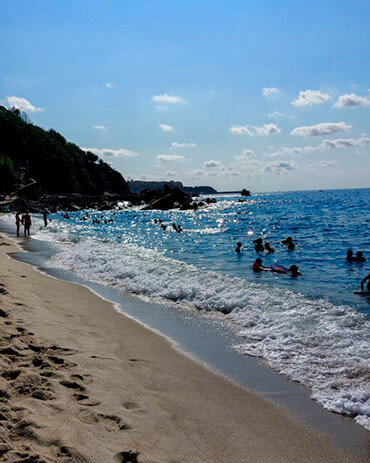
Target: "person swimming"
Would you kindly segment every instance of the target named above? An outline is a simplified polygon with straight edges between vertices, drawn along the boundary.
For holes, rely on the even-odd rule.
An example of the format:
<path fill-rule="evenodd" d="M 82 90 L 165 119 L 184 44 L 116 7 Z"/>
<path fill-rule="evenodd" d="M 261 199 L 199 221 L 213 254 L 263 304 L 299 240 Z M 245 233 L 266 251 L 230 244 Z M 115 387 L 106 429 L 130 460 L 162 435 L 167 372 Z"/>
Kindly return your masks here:
<path fill-rule="evenodd" d="M 299 267 L 295 265 L 291 265 L 289 269 L 289 273 L 290 273 L 292 277 L 300 276 L 302 274 L 298 271 L 299 269 Z"/>
<path fill-rule="evenodd" d="M 253 264 L 253 271 L 256 272 L 265 271 L 269 271 L 271 270 L 270 267 L 267 267 L 263 266 L 262 261 L 260 258 L 257 258 Z"/>
<path fill-rule="evenodd" d="M 268 253 L 272 253 L 275 252 L 275 249 L 270 247 L 270 246 L 269 242 L 265 242 L 265 249 Z"/>
<path fill-rule="evenodd" d="M 282 244 L 287 244 L 288 246 L 288 250 L 293 250 L 295 249 L 295 245 L 292 239 L 293 238 L 289 236 L 289 237 L 284 240 L 281 241 Z"/>
<path fill-rule="evenodd" d="M 350 249 L 349 251 L 348 249 L 346 256 L 346 260 L 349 262 L 362 262 L 366 261 L 366 259 L 363 255 L 362 251 L 358 251 L 356 252 L 356 256 L 353 255 L 353 251 Z"/>
<path fill-rule="evenodd" d="M 361 282 L 361 290 L 364 291 L 364 285 L 366 282 L 367 281 L 366 289 L 370 292 L 370 274 L 368 274 Z"/>
<path fill-rule="evenodd" d="M 255 252 L 260 252 L 264 251 L 263 241 L 262 238 L 258 238 L 252 242 L 255 243 L 255 247 L 254 248 Z"/>
<path fill-rule="evenodd" d="M 366 259 L 363 255 L 362 251 L 357 251 L 356 254 L 355 260 L 359 262 L 367 261 L 366 260 Z"/>
<path fill-rule="evenodd" d="M 235 252 L 238 253 L 240 253 L 241 252 L 242 244 L 241 242 L 237 242 L 237 247 L 235 248 Z"/>

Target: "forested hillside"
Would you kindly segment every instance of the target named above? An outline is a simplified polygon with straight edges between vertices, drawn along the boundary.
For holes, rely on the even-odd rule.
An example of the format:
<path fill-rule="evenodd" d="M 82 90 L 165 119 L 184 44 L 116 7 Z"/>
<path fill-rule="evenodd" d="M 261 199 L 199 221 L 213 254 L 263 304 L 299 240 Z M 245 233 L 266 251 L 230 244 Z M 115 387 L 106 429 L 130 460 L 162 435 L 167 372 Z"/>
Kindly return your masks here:
<path fill-rule="evenodd" d="M 23 179 L 32 178 L 37 181 L 40 189 L 49 193 L 61 193 L 102 194 L 106 192 L 121 194 L 129 194 L 129 189 L 127 183 L 120 173 L 116 171 L 91 152 L 85 152 L 76 145 L 68 141 L 60 134 L 52 129 L 46 131 L 27 121 L 27 117 L 16 109 L 8 110 L 0 105 L 0 188 L 5 191 L 12 188 Z"/>

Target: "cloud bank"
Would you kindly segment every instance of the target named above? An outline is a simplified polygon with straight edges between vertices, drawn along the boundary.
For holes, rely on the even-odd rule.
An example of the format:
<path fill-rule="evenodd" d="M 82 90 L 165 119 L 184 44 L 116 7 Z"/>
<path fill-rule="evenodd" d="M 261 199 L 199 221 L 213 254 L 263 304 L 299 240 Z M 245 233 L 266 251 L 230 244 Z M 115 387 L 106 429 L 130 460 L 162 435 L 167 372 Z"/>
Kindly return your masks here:
<path fill-rule="evenodd" d="M 6 98 L 9 108 L 15 108 L 23 112 L 40 112 L 44 111 L 44 108 L 39 108 L 32 105 L 29 101 L 24 98 L 13 96 L 9 96 L 11 97 L 6 97 Z"/>
<path fill-rule="evenodd" d="M 188 143 L 184 143 L 172 142 L 171 145 L 171 147 L 178 148 L 182 148 L 197 147 L 197 145 L 192 142 Z"/>
<path fill-rule="evenodd" d="M 139 154 L 138 153 L 122 148 L 118 149 L 114 149 L 102 148 L 103 149 L 96 148 L 92 148 L 82 147 L 80 148 L 84 151 L 89 151 L 101 157 L 101 156 L 112 157 L 131 157 L 136 156 Z"/>
<path fill-rule="evenodd" d="M 175 155 L 161 154 L 157 156 L 156 159 L 161 162 L 167 162 L 165 163 L 171 162 L 175 162 L 179 161 L 181 162 L 185 160 L 185 157 L 180 155 Z"/>
<path fill-rule="evenodd" d="M 210 168 L 221 167 L 222 165 L 223 164 L 219 161 L 214 160 L 204 161 L 204 167 L 206 168 Z"/>
<path fill-rule="evenodd" d="M 158 127 L 159 127 L 165 132 L 170 132 L 174 130 L 175 129 L 171 126 L 167 124 L 159 124 Z"/>
<path fill-rule="evenodd" d="M 181 97 L 179 96 L 173 96 L 167 94 L 167 93 L 163 93 L 165 94 L 157 95 L 153 96 L 152 98 L 154 102 L 159 103 L 164 103 L 173 104 L 182 103 L 186 101 Z"/>
<path fill-rule="evenodd" d="M 297 107 L 310 106 L 317 104 L 321 104 L 326 102 L 326 101 L 330 99 L 330 95 L 317 90 L 307 90 L 305 91 L 300 91 L 299 94 L 298 98 L 293 101 L 292 104 Z"/>
<path fill-rule="evenodd" d="M 336 133 L 345 131 L 350 129 L 353 127 L 350 125 L 348 125 L 343 122 L 336 123 L 328 122 L 326 123 L 322 123 L 311 126 L 306 126 L 298 127 L 292 130 L 290 134 L 294 136 L 302 136 L 306 137 L 311 136 L 315 136 L 330 135 Z"/>
<path fill-rule="evenodd" d="M 244 126 L 233 126 L 228 129 L 234 135 L 243 135 L 256 136 L 254 135 L 261 136 L 267 136 L 275 134 L 279 134 L 282 130 L 275 124 L 265 124 L 264 126 L 260 127 L 248 125 Z"/>
<path fill-rule="evenodd" d="M 278 88 L 272 87 L 268 87 L 270 88 L 262 88 L 262 92 L 263 96 L 267 97 L 268 98 L 281 92 L 280 91 Z"/>
<path fill-rule="evenodd" d="M 362 97 L 357 95 L 353 93 L 349 94 L 345 94 L 340 96 L 334 106 L 336 108 L 354 107 L 363 106 L 369 106 L 370 104 L 370 99 L 366 97 Z"/>

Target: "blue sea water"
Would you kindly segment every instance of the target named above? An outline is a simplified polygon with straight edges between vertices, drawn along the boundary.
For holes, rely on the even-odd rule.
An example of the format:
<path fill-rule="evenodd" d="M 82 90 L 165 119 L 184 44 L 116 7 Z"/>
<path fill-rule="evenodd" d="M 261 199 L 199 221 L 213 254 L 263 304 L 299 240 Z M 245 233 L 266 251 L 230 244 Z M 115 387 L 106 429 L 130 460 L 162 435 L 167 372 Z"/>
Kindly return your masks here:
<path fill-rule="evenodd" d="M 370 298 L 355 295 L 354 291 L 359 290 L 361 281 L 370 271 L 370 189 L 264 193 L 245 198 L 231 195 L 215 196 L 217 202 L 195 211 L 145 211 L 138 208 L 124 208 L 123 203 L 113 211 L 100 212 L 91 210 L 69 213 L 70 219 L 66 219 L 59 213 L 50 216 L 51 221 L 45 229 L 40 218 L 34 224 L 34 238 L 54 242 L 57 252 L 50 262 L 50 266 L 66 268 L 84 277 L 154 301 L 212 312 L 223 312 L 226 320 L 235 326 L 241 342 L 233 347 L 242 353 L 263 358 L 272 368 L 311 388 L 313 398 L 331 411 L 353 416 L 359 424 L 370 430 Z M 302 275 L 296 279 L 286 275 L 263 272 L 252 273 L 252 263 L 258 256 L 263 260 L 263 264 L 298 265 Z M 276 252 L 271 254 L 255 252 L 253 242 L 258 236 L 269 242 Z M 348 263 L 345 259 L 347 249 L 362 250 L 367 261 Z M 290 252 L 280 241 L 291 235 L 297 247 Z M 238 240 L 244 244 L 239 255 L 234 251 Z M 173 223 L 180 224 L 184 232 L 178 233 L 172 227 Z M 164 231 L 154 219 L 161 220 L 168 227 Z M 99 219 L 101 223 L 93 223 L 93 219 Z"/>

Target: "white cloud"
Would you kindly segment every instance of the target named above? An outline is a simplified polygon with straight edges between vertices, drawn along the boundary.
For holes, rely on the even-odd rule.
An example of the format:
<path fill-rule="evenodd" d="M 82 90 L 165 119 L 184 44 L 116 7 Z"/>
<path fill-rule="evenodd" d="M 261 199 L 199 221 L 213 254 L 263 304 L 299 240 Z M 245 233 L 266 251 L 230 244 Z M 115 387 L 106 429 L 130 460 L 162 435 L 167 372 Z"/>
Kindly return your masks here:
<path fill-rule="evenodd" d="M 275 111 L 273 112 L 268 114 L 268 117 L 271 118 L 283 118 L 288 117 L 284 115 L 284 114 L 277 111 Z"/>
<path fill-rule="evenodd" d="M 182 103 L 186 101 L 181 97 L 179 96 L 173 96 L 167 94 L 167 93 L 163 93 L 165 94 L 157 95 L 153 96 L 152 98 L 154 102 L 159 103 L 164 103 L 173 104 Z"/>
<path fill-rule="evenodd" d="M 242 155 L 235 156 L 234 159 L 239 162 L 245 163 L 249 163 L 250 161 L 255 159 L 256 156 L 253 150 L 247 149 L 243 149 L 242 154 Z"/>
<path fill-rule="evenodd" d="M 177 162 L 177 161 L 181 162 L 185 160 L 186 159 L 184 156 L 178 155 L 172 154 L 174 155 L 163 154 L 161 154 L 157 156 L 156 159 L 161 162 Z"/>
<path fill-rule="evenodd" d="M 331 140 L 327 139 L 323 141 L 319 146 L 325 149 L 348 148 L 349 148 L 361 146 L 368 144 L 370 144 L 370 138 L 366 137 L 361 137 L 357 139 L 349 138 L 351 139 L 333 139 Z"/>
<path fill-rule="evenodd" d="M 9 96 L 11 97 L 6 97 L 6 98 L 9 108 L 15 108 L 23 112 L 40 112 L 44 111 L 44 108 L 39 108 L 32 105 L 29 101 L 24 98 L 13 96 Z"/>
<path fill-rule="evenodd" d="M 191 142 L 189 143 L 184 143 L 172 142 L 171 145 L 171 147 L 178 148 L 184 148 L 193 147 L 197 147 L 197 145 Z"/>
<path fill-rule="evenodd" d="M 317 90 L 307 90 L 305 91 L 300 91 L 299 94 L 298 98 L 292 102 L 293 105 L 298 107 L 307 106 L 311 106 L 315 104 L 321 104 L 325 102 L 330 99 L 330 95 Z"/>
<path fill-rule="evenodd" d="M 294 119 L 294 116 L 292 115 L 288 115 L 281 113 L 277 111 L 273 111 L 275 112 L 269 113 L 267 115 L 268 117 L 274 119 L 283 118 L 290 119 Z"/>
<path fill-rule="evenodd" d="M 343 122 L 335 123 L 329 122 L 327 123 L 322 123 L 311 126 L 306 126 L 298 127 L 292 130 L 290 134 L 294 136 L 302 136 L 306 137 L 311 136 L 315 136 L 330 135 L 336 133 L 345 131 L 350 129 L 353 127 L 350 125 L 348 125 Z"/>
<path fill-rule="evenodd" d="M 222 165 L 223 164 L 219 161 L 214 160 L 204 161 L 204 167 L 206 168 L 210 168 L 221 167 Z"/>
<path fill-rule="evenodd" d="M 270 123 L 265 125 L 261 127 L 247 125 L 245 126 L 233 126 L 228 129 L 234 135 L 242 135 L 246 134 L 250 136 L 258 135 L 259 136 L 268 136 L 274 134 L 279 134 L 282 130 L 275 124 Z"/>
<path fill-rule="evenodd" d="M 169 132 L 174 130 L 175 129 L 171 126 L 167 124 L 159 124 L 158 127 L 159 127 L 165 132 Z"/>
<path fill-rule="evenodd" d="M 357 95 L 353 93 L 349 94 L 345 94 L 340 96 L 334 106 L 336 108 L 352 107 L 363 106 L 369 106 L 370 104 L 370 99 L 366 97 L 362 97 Z"/>
<path fill-rule="evenodd" d="M 95 125 L 94 128 L 94 129 L 99 130 L 106 130 L 106 126 L 99 125 Z"/>
<path fill-rule="evenodd" d="M 234 135 L 242 135 L 246 134 L 251 136 L 255 135 L 254 134 L 249 127 L 251 126 L 233 126 L 229 128 L 229 131 Z"/>
<path fill-rule="evenodd" d="M 109 89 L 113 88 L 113 84 L 111 82 L 107 82 L 105 85 L 106 88 L 111 88 Z"/>
<path fill-rule="evenodd" d="M 294 164 L 288 161 L 285 161 L 279 160 L 277 161 L 271 162 L 267 164 L 264 168 L 265 173 L 266 172 L 270 172 L 276 175 L 280 175 L 285 174 L 289 171 L 297 169 L 296 168 Z"/>
<path fill-rule="evenodd" d="M 102 148 L 104 149 L 92 148 L 82 147 L 80 148 L 84 151 L 89 151 L 99 156 L 114 157 L 131 157 L 136 156 L 139 154 L 138 153 L 122 148 L 118 149 L 114 149 Z"/>
<path fill-rule="evenodd" d="M 370 138 L 366 137 L 361 137 L 357 139 L 350 138 L 336 139 L 327 139 L 323 140 L 320 144 L 313 146 L 311 145 L 299 147 L 282 147 L 277 151 L 267 154 L 267 157 L 276 157 L 286 155 L 294 155 L 302 153 L 306 153 L 321 150 L 341 149 L 346 148 L 350 148 L 362 146 L 370 144 Z"/>
<path fill-rule="evenodd" d="M 277 94 L 281 91 L 277 88 L 273 87 L 268 87 L 270 88 L 262 88 L 262 92 L 263 96 L 267 97 L 268 98 L 273 95 Z"/>
<path fill-rule="evenodd" d="M 319 147 L 321 146 L 305 146 L 301 147 L 282 147 L 277 151 L 270 153 L 266 154 L 267 157 L 277 157 L 285 155 L 293 155 L 302 153 L 315 151 L 321 148 Z"/>

